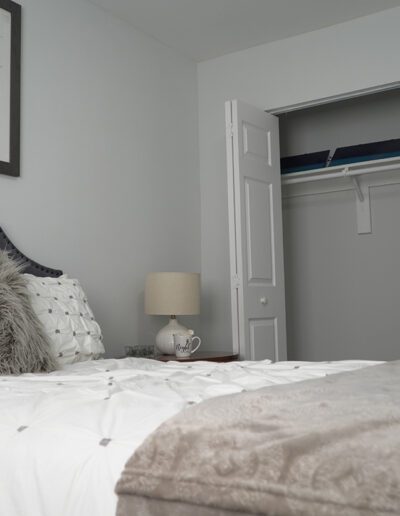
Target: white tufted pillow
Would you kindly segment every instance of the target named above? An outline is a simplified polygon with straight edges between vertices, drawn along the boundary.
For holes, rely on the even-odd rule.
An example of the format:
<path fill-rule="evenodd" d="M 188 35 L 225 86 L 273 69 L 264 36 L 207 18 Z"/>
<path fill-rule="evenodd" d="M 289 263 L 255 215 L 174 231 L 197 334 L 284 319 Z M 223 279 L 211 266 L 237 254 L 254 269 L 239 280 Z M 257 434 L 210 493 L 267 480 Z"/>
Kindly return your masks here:
<path fill-rule="evenodd" d="M 58 278 L 38 277 L 28 274 L 24 274 L 28 281 L 28 289 L 31 295 L 32 307 L 43 325 L 52 345 L 52 350 L 59 364 L 62 365 L 99 358 L 105 351 L 102 341 L 101 328 L 95 320 L 84 293 L 78 281 L 63 275 Z"/>

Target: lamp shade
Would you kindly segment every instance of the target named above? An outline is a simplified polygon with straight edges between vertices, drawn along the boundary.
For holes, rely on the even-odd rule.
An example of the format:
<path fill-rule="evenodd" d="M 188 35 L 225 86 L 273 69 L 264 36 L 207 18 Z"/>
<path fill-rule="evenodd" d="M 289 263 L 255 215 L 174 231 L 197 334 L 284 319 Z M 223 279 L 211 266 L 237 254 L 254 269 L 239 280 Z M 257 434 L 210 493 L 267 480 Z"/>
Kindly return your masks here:
<path fill-rule="evenodd" d="M 200 273 L 159 272 L 148 274 L 146 279 L 145 294 L 145 312 L 150 315 L 191 315 L 200 313 Z"/>

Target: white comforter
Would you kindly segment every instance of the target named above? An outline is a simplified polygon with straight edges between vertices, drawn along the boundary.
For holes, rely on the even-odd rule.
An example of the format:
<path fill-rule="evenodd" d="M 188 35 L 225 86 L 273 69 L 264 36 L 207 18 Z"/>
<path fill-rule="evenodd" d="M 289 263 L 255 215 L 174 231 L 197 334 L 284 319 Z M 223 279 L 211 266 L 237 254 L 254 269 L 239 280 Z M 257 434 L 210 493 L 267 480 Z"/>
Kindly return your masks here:
<path fill-rule="evenodd" d="M 6 516 L 114 516 L 116 505 L 114 487 L 128 458 L 150 433 L 164 421 L 189 405 L 211 397 L 278 384 L 298 381 L 375 364 L 367 361 L 349 361 L 325 363 L 286 362 L 272 364 L 268 361 L 256 362 L 235 362 L 223 364 L 199 362 L 189 364 L 163 363 L 151 360 L 127 358 L 79 363 L 48 375 L 23 375 L 19 377 L 0 377 L 0 514 Z"/>

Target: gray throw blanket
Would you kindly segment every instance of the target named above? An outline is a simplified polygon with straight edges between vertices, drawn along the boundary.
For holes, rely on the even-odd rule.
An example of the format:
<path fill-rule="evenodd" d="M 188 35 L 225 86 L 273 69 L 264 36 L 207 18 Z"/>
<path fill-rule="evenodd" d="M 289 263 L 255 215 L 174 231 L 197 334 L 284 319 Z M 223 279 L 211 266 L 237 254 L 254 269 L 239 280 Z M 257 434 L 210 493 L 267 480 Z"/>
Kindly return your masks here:
<path fill-rule="evenodd" d="M 317 379 L 211 399 L 184 411 L 160 426 L 143 444 L 128 462 L 116 488 L 119 498 L 117 516 L 218 516 L 256 514 L 280 516 L 299 515 L 321 516 L 400 515 L 400 360 Z"/>

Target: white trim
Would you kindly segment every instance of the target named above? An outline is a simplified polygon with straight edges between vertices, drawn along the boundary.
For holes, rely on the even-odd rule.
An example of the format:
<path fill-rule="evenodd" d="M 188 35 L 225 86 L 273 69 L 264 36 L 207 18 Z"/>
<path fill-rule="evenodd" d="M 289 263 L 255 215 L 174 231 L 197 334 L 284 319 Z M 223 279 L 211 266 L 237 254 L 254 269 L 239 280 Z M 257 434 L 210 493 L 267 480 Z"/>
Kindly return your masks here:
<path fill-rule="evenodd" d="M 242 360 L 248 356 L 248 352 L 245 333 L 247 330 L 244 324 L 245 318 L 245 311 L 242 273 L 243 275 L 242 234 L 242 220 L 241 209 L 240 186 L 240 153 L 239 149 L 241 144 L 239 140 L 238 100 L 231 100 L 231 117 L 233 131 L 232 142 L 232 162 L 234 186 L 234 202 L 235 224 L 236 263 L 237 269 L 237 320 L 238 342 L 239 355 Z"/>
<path fill-rule="evenodd" d="M 348 92 L 331 96 L 303 102 L 271 109 L 266 109 L 265 111 L 271 114 L 277 115 L 308 108 L 350 99 L 381 92 L 388 91 L 400 88 L 400 81 L 396 81 L 396 82 L 380 85 L 358 90 Z"/>
<path fill-rule="evenodd" d="M 238 290 L 240 286 L 239 280 L 237 258 L 237 234 L 235 210 L 235 190 L 234 169 L 233 158 L 234 154 L 233 145 L 233 138 L 232 101 L 225 101 L 225 108 L 226 134 L 227 181 L 228 189 L 228 205 L 229 227 L 230 266 L 231 282 L 230 280 L 231 298 L 232 332 L 233 350 L 234 353 L 240 353 L 239 330 L 239 309 Z"/>

